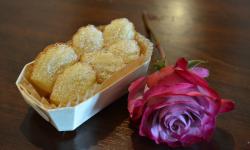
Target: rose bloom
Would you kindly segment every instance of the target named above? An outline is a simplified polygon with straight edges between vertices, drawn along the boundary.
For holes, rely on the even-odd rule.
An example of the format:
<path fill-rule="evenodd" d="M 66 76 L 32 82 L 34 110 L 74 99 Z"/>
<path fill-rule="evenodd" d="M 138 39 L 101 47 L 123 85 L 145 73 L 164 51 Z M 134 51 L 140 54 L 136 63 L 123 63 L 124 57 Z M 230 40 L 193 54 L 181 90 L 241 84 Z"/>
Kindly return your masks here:
<path fill-rule="evenodd" d="M 128 106 L 129 113 L 132 120 L 140 124 L 139 129 L 139 133 L 141 136 L 145 136 L 153 140 L 158 144 L 161 143 L 169 145 L 170 147 L 187 146 L 205 140 L 209 140 L 215 128 L 217 115 L 234 109 L 234 104 L 231 100 L 222 99 L 215 90 L 213 90 L 203 78 L 207 77 L 209 73 L 207 69 L 199 67 L 187 68 L 188 63 L 183 57 L 177 61 L 176 66 L 168 66 L 146 77 L 142 77 L 133 82 L 129 87 Z"/>

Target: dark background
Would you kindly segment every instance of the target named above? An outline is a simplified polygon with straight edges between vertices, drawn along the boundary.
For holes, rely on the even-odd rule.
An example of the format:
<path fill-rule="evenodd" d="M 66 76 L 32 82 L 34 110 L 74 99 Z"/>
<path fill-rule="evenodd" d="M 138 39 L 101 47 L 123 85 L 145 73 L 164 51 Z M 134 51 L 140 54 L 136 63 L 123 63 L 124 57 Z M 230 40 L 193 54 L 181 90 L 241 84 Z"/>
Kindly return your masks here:
<path fill-rule="evenodd" d="M 60 133 L 42 118 L 26 104 L 14 84 L 23 66 L 32 60 L 46 45 L 60 41 L 67 41 L 78 28 L 89 23 L 96 25 L 107 24 L 114 18 L 127 17 L 134 23 L 138 31 L 145 34 L 141 16 L 143 11 L 147 11 L 151 16 L 149 21 L 162 46 L 165 50 L 170 63 L 174 63 L 178 57 L 185 57 L 189 59 L 203 59 L 209 62 L 207 66 L 211 72 L 209 79 L 210 84 L 224 97 L 233 99 L 237 105 L 235 110 L 218 117 L 216 131 L 211 142 L 198 144 L 187 149 L 205 149 L 209 150 L 216 149 L 228 150 L 235 149 L 250 149 L 250 0 L 244 0 L 136 0 L 111 0 L 107 1 L 101 0 L 73 0 L 69 1 L 53 0 L 0 0 L 0 90 L 0 149 L 70 149 L 169 149 L 162 145 L 157 145 L 145 138 L 138 136 L 135 128 L 131 126 L 126 106 L 126 96 L 118 100 L 78 128 L 75 132 Z"/>

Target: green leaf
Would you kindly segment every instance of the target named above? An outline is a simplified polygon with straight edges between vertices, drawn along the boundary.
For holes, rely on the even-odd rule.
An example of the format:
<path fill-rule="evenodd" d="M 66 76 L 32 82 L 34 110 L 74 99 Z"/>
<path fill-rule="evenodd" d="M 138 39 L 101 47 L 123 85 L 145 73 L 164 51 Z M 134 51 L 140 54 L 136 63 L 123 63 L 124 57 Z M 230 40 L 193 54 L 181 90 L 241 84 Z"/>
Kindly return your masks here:
<path fill-rule="evenodd" d="M 188 63 L 188 68 L 192 68 L 197 66 L 201 64 L 207 63 L 207 61 L 201 60 L 189 60 Z"/>
<path fill-rule="evenodd" d="M 155 64 L 153 66 L 155 70 L 160 70 L 160 69 L 165 67 L 165 60 L 157 60 Z"/>

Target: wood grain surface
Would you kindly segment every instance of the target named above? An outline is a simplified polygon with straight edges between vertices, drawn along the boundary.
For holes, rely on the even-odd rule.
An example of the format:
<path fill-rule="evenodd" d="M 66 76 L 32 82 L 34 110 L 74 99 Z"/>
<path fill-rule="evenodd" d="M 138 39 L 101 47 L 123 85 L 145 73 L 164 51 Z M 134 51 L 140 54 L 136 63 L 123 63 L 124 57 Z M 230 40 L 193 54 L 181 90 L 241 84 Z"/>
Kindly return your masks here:
<path fill-rule="evenodd" d="M 75 131 L 59 133 L 24 102 L 14 83 L 24 64 L 30 62 L 46 45 L 61 41 L 67 41 L 78 28 L 91 23 L 96 25 L 109 23 L 113 18 L 128 17 L 135 25 L 137 30 L 143 34 L 145 33 L 141 16 L 143 11 L 147 11 L 150 15 L 150 23 L 162 46 L 166 52 L 169 62 L 173 64 L 178 57 L 185 57 L 189 59 L 200 59 L 207 60 L 211 75 L 208 79 L 210 83 L 223 97 L 233 99 L 237 104 L 235 110 L 218 117 L 216 130 L 211 142 L 198 144 L 186 149 L 227 150 L 240 149 L 238 150 L 250 149 L 250 1 L 246 0 L 125 0 L 74 0 L 68 1 L 64 0 L 21 0 L 0 0 L 0 7 L 0 91 L 0 150 L 19 149 L 100 149 L 170 149 L 163 145 L 157 145 L 153 142 L 138 135 L 135 127 L 130 123 L 126 105 L 127 95 L 121 98 L 85 123 Z"/>

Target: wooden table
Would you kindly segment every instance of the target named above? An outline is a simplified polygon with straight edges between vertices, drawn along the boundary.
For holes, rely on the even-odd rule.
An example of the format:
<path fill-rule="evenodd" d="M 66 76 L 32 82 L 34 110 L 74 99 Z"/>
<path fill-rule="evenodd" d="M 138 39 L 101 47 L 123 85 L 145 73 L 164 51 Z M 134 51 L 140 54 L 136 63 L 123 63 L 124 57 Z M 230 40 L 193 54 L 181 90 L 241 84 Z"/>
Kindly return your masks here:
<path fill-rule="evenodd" d="M 153 0 L 130 1 L 126 0 L 111 0 L 107 1 L 101 0 L 76 0 L 68 1 L 56 0 L 52 1 L 48 0 L 39 1 L 29 0 L 8 0 L 0 2 L 0 82 L 0 119 L 0 150 L 19 149 L 135 149 L 143 150 L 148 149 L 169 149 L 165 146 L 155 144 L 146 138 L 140 137 L 130 123 L 126 105 L 126 96 L 121 98 L 81 126 L 75 132 L 60 133 L 42 118 L 24 102 L 14 83 L 24 64 L 30 62 L 46 45 L 60 41 L 65 41 L 71 38 L 72 34 L 81 26 L 91 23 L 96 25 L 109 23 L 113 18 L 128 17 L 134 24 L 139 32 L 145 33 L 141 17 L 143 11 L 145 10 L 151 14 L 150 23 L 162 46 L 165 50 L 170 63 L 174 63 L 178 57 L 185 57 L 189 59 L 200 59 L 207 60 L 211 75 L 208 79 L 210 83 L 223 97 L 234 99 L 237 105 L 235 111 L 219 116 L 216 131 L 211 142 L 198 144 L 188 149 L 205 149 L 209 150 L 216 149 L 250 149 L 250 1 L 242 0 Z"/>

